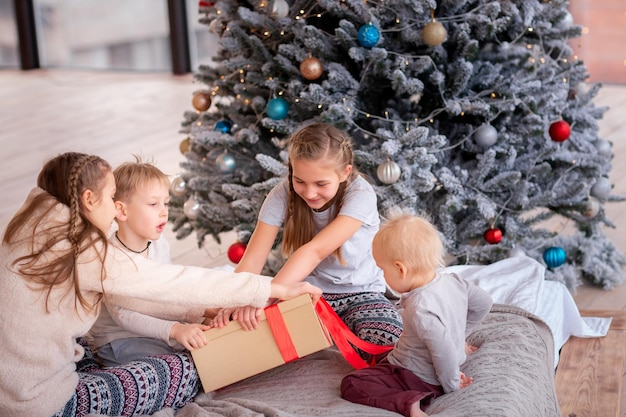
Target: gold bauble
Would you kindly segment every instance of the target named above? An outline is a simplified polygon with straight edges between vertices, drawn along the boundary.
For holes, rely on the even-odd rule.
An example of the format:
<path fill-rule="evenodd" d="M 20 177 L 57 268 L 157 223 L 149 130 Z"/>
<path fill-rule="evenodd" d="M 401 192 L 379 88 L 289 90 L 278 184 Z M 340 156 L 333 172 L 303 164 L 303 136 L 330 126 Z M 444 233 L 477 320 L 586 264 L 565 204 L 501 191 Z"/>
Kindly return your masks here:
<path fill-rule="evenodd" d="M 205 91 L 199 91 L 194 94 L 192 100 L 192 104 L 195 109 L 199 111 L 206 111 L 210 107 L 211 103 L 211 96 L 209 92 Z"/>
<path fill-rule="evenodd" d="M 184 155 L 185 153 L 189 151 L 191 146 L 189 137 L 183 139 L 180 144 L 179 147 L 180 152 Z"/>
<path fill-rule="evenodd" d="M 308 80 L 315 80 L 319 78 L 323 73 L 323 66 L 322 62 L 318 59 L 314 57 L 309 57 L 301 62 L 300 67 L 300 71 L 303 77 Z"/>
<path fill-rule="evenodd" d="M 445 41 L 447 34 L 445 27 L 440 23 L 433 20 L 426 25 L 423 29 L 422 33 L 422 37 L 425 44 L 432 47 L 437 46 L 441 44 Z"/>

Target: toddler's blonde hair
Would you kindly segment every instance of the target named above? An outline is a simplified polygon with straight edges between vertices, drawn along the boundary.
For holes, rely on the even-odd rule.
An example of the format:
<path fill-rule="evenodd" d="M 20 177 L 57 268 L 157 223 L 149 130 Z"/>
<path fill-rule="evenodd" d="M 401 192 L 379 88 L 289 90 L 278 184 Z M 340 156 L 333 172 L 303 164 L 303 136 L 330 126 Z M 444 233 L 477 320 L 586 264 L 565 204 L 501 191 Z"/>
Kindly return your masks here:
<path fill-rule="evenodd" d="M 373 240 L 373 245 L 384 252 L 391 260 L 401 262 L 413 273 L 428 273 L 445 266 L 445 250 L 438 230 L 425 214 L 415 214 L 408 211 L 392 207 L 387 213 L 378 231 Z"/>

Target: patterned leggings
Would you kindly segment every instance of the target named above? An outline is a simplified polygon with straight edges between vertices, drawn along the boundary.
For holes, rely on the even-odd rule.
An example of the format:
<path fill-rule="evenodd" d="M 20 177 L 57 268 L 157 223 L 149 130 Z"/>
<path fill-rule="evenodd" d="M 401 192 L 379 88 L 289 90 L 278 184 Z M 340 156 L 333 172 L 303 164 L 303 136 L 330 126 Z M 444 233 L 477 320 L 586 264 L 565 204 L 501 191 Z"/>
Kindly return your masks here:
<path fill-rule="evenodd" d="M 159 355 L 143 358 L 118 367 L 104 368 L 99 367 L 92 353 L 83 341 L 78 341 L 85 346 L 85 356 L 77 365 L 79 380 L 75 393 L 63 408 L 52 417 L 81 417 L 91 414 L 98 414 L 120 416 L 148 415 L 169 407 L 177 409 L 192 401 L 200 387 L 199 378 L 190 354 L 182 353 Z"/>
<path fill-rule="evenodd" d="M 402 331 L 402 319 L 396 308 L 382 293 L 372 292 L 365 293 L 354 293 L 332 294 L 324 293 L 323 297 L 346 324 L 360 339 L 379 345 L 390 345 L 396 342 Z M 364 352 L 359 352 L 364 359 L 369 359 Z"/>

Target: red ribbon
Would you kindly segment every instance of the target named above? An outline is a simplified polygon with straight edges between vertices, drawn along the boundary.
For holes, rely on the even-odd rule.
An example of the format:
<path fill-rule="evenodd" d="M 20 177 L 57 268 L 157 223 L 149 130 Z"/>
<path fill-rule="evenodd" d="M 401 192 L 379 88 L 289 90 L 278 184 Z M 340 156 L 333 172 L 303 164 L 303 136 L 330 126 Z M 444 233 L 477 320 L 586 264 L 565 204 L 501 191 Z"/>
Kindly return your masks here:
<path fill-rule="evenodd" d="M 269 325 L 277 345 L 285 363 L 295 360 L 299 357 L 292 340 L 283 318 L 282 314 L 279 309 L 278 304 L 274 304 L 267 307 L 264 310 Z"/>
<path fill-rule="evenodd" d="M 374 357 L 370 364 L 362 359 L 353 346 L 373 356 L 390 351 L 394 345 L 381 346 L 362 340 L 351 331 L 332 308 L 324 299 L 320 299 L 316 304 L 315 309 L 322 322 L 326 327 L 335 344 L 347 361 L 356 369 L 361 369 L 374 364 Z"/>

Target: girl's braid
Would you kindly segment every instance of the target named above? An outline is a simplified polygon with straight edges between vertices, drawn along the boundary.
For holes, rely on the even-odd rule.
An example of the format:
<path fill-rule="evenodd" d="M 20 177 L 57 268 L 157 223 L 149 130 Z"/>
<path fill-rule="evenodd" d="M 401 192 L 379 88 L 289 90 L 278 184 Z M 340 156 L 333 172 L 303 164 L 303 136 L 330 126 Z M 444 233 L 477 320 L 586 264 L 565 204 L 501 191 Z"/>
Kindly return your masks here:
<path fill-rule="evenodd" d="M 72 167 L 69 178 L 70 227 L 69 234 L 69 239 L 73 246 L 75 257 L 78 257 L 79 246 L 78 237 L 79 233 L 78 229 L 78 225 L 80 213 L 80 197 L 78 188 L 80 178 L 85 166 L 99 159 L 99 157 L 94 155 L 85 155 L 75 161 Z"/>

